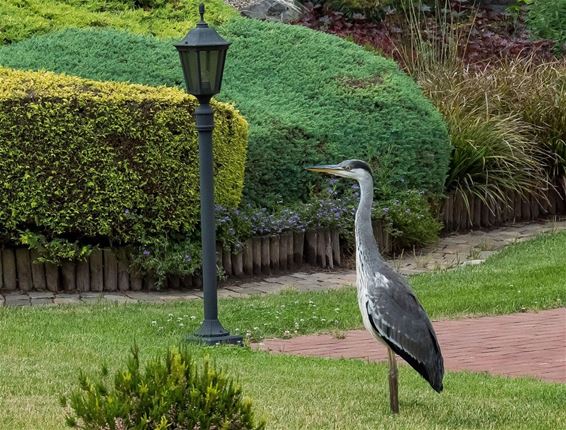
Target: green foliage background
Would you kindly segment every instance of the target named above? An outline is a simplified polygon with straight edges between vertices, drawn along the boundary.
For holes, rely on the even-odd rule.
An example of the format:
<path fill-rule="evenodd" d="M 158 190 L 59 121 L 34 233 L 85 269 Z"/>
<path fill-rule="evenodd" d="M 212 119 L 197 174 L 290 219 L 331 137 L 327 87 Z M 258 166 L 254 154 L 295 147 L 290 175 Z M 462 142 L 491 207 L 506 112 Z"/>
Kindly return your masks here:
<path fill-rule="evenodd" d="M 566 0 L 533 0 L 529 5 L 527 18 L 527 22 L 532 31 L 539 37 L 551 39 L 556 41 L 558 45 L 566 44 Z"/>
<path fill-rule="evenodd" d="M 394 62 L 376 56 L 349 42 L 304 28 L 244 19 L 234 19 L 220 27 L 220 32 L 233 43 L 229 51 L 221 100 L 233 101 L 250 123 L 249 150 L 244 193 L 248 199 L 263 206 L 274 206 L 281 201 L 290 202 L 307 198 L 311 188 L 319 178 L 304 171 L 303 165 L 320 162 L 334 162 L 349 158 L 368 159 L 376 171 L 380 187 L 388 193 L 411 188 L 441 193 L 447 170 L 450 150 L 446 128 L 440 115 L 422 95 L 415 83 L 398 69 Z M 113 30 L 93 29 L 69 30 L 31 39 L 0 49 L 0 64 L 23 69 L 46 69 L 101 80 L 129 81 L 143 84 L 177 86 L 183 85 L 177 54 L 171 42 Z"/>
<path fill-rule="evenodd" d="M 146 34 L 161 37 L 178 37 L 194 27 L 199 18 L 198 9 L 199 0 L 184 0 L 180 1 L 162 0 L 7 0 L 0 0 L 0 45 L 20 41 L 35 35 L 44 34 L 65 28 L 102 27 L 120 28 L 138 34 Z M 215 26 L 237 16 L 237 11 L 221 0 L 206 0 L 207 21 Z M 144 3 L 152 3 L 153 8 L 134 7 Z"/>
<path fill-rule="evenodd" d="M 60 236 L 70 238 L 100 238 L 115 244 L 142 243 L 153 237 L 176 234 L 187 235 L 194 231 L 198 221 L 198 147 L 193 115 L 197 103 L 195 99 L 176 89 L 156 88 L 118 83 L 103 83 L 44 72 L 26 72 L 0 68 L 0 219 L 0 233 L 10 240 L 29 229 L 52 238 Z M 216 102 L 215 148 L 217 200 L 228 206 L 238 206 L 242 190 L 247 138 L 247 123 L 231 106 Z"/>

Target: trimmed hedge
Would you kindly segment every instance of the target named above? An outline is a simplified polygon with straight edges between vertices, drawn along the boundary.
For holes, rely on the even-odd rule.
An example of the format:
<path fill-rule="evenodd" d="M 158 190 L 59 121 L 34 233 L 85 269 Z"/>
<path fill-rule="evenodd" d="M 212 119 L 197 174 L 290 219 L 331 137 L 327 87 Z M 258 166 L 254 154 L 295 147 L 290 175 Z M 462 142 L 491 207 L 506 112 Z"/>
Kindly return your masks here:
<path fill-rule="evenodd" d="M 441 193 L 448 166 L 450 149 L 447 131 L 440 115 L 412 80 L 400 70 L 394 62 L 375 55 L 348 41 L 302 27 L 240 19 L 223 24 L 222 30 L 232 43 L 223 98 L 234 101 L 251 123 L 248 164 L 254 167 L 246 171 L 246 194 L 259 202 L 268 193 L 278 194 L 284 199 L 305 198 L 316 176 L 302 170 L 305 163 L 336 162 L 351 158 L 365 159 L 371 163 L 382 191 L 412 188 Z"/>
<path fill-rule="evenodd" d="M 149 34 L 161 37 L 177 37 L 184 34 L 199 21 L 198 5 L 202 0 L 187 0 L 177 1 L 163 0 L 159 1 L 139 0 L 44 0 L 0 0 L 0 16 L 1 22 L 0 45 L 16 42 L 38 34 L 43 34 L 66 28 L 103 27 L 121 28 L 139 34 Z M 206 5 L 207 10 L 206 19 L 210 24 L 218 25 L 238 15 L 237 11 L 222 0 L 207 0 Z M 144 6 L 144 2 L 155 9 L 149 9 L 135 6 Z"/>
<path fill-rule="evenodd" d="M 313 183 L 322 179 L 303 170 L 305 164 L 320 162 L 334 162 L 349 158 L 367 159 L 373 164 L 382 189 L 389 191 L 413 188 L 438 193 L 442 192 L 451 150 L 445 125 L 440 115 L 411 79 L 400 71 L 394 62 L 379 57 L 350 42 L 301 27 L 244 19 L 235 19 L 220 27 L 220 32 L 233 43 L 229 51 L 221 99 L 234 102 L 250 123 L 248 166 L 246 170 L 245 193 L 249 199 L 263 206 L 274 205 L 280 200 L 291 201 L 307 198 Z M 109 30 L 70 30 L 31 39 L 0 49 L 0 64 L 16 68 L 53 70 L 101 80 L 129 81 L 144 84 L 182 86 L 182 76 L 177 54 L 171 42 Z"/>
<path fill-rule="evenodd" d="M 566 50 L 566 16 L 566 0 L 535 0 L 528 6 L 527 23 L 531 30 L 539 37 L 555 40 L 559 46 Z"/>
<path fill-rule="evenodd" d="M 176 89 L 156 88 L 118 83 L 103 83 L 46 72 L 26 72 L 0 68 L 0 214 L 0 233 L 9 239 L 17 236 L 19 231 L 31 230 L 50 237 L 85 238 L 102 238 L 113 243 L 139 243 L 153 237 L 192 233 L 198 222 L 198 146 L 193 114 L 197 103 L 195 99 Z M 217 201 L 229 206 L 236 206 L 241 198 L 246 151 L 247 123 L 231 106 L 215 102 L 216 120 L 214 153 L 216 165 Z"/>

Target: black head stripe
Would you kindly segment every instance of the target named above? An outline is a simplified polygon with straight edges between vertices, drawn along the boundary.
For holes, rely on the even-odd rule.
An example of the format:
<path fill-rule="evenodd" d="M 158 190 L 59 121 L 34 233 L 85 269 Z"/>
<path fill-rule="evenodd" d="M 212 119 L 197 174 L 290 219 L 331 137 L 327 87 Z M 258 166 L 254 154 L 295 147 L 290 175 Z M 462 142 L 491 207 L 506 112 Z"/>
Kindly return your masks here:
<path fill-rule="evenodd" d="M 370 167 L 366 162 L 359 160 L 352 160 L 349 164 L 349 165 L 351 169 L 355 169 L 357 168 L 365 170 L 371 175 L 372 175 L 372 171 Z"/>

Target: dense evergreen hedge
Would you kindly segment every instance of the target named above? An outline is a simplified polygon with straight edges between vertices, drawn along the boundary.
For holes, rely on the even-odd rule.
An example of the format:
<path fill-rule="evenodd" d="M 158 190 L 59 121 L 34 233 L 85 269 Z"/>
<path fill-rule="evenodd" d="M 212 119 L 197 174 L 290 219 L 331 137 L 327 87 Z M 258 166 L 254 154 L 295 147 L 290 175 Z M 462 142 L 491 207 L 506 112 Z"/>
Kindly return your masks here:
<path fill-rule="evenodd" d="M 303 171 L 303 165 L 318 162 L 335 162 L 347 158 L 368 159 L 374 166 L 381 186 L 388 190 L 412 188 L 441 193 L 448 164 L 450 149 L 446 128 L 439 113 L 422 95 L 415 83 L 398 69 L 394 62 L 378 57 L 358 46 L 335 37 L 300 27 L 236 18 L 220 27 L 220 32 L 233 43 L 229 51 L 221 99 L 234 102 L 250 123 L 250 139 L 245 191 L 249 198 L 265 206 L 280 200 L 291 201 L 307 197 L 312 182 L 321 179 Z M 92 30 L 70 30 L 31 39 L 0 49 L 0 64 L 16 68 L 53 70 L 101 80 L 129 81 L 143 84 L 179 86 L 183 83 L 177 55 L 171 42 L 117 31 L 96 29 Z"/>
<path fill-rule="evenodd" d="M 164 236 L 176 233 L 187 234 L 194 230 L 198 222 L 198 147 L 193 115 L 197 100 L 176 89 L 156 88 L 120 83 L 103 83 L 46 72 L 26 72 L 0 68 L 0 211 L 0 237 L 13 238 L 20 231 L 30 230 L 50 237 L 103 238 L 114 243 L 139 243 L 153 236 Z M 229 206 L 236 206 L 241 199 L 247 139 L 247 123 L 231 106 L 215 102 L 216 117 L 215 146 L 217 201 Z"/>

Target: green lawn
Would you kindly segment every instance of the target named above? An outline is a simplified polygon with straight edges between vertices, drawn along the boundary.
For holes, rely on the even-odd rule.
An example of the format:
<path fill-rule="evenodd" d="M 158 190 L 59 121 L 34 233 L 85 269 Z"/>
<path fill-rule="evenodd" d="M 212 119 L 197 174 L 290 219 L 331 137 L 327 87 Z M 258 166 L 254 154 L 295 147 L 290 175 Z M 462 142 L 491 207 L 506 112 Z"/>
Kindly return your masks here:
<path fill-rule="evenodd" d="M 246 392 L 254 399 L 259 414 L 267 419 L 270 429 L 368 429 L 387 428 L 410 429 L 462 428 L 557 429 L 566 426 L 566 386 L 525 379 L 497 378 L 479 374 L 449 373 L 445 381 L 445 392 L 436 395 L 410 368 L 401 368 L 401 417 L 389 416 L 385 365 L 359 361 L 314 359 L 274 356 L 241 348 L 195 348 L 195 354 L 209 354 L 221 365 L 240 378 Z M 103 361 L 114 369 L 123 362 L 132 343 L 136 340 L 145 358 L 164 350 L 196 327 L 201 317 L 201 301 L 163 305 L 101 305 L 46 308 L 2 308 L 0 314 L 0 429 L 58 429 L 63 427 L 63 412 L 58 403 L 58 396 L 75 385 L 78 369 L 94 372 Z M 514 312 L 523 308 L 537 309 L 561 306 L 566 297 L 566 232 L 510 247 L 483 265 L 449 272 L 416 277 L 411 280 L 425 306 L 434 317 Z M 279 295 L 249 299 L 228 299 L 220 302 L 223 323 L 233 331 L 250 332 L 253 337 L 290 335 L 319 331 L 341 330 L 360 326 L 353 289 L 339 291 L 308 293 L 287 292 Z"/>

